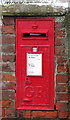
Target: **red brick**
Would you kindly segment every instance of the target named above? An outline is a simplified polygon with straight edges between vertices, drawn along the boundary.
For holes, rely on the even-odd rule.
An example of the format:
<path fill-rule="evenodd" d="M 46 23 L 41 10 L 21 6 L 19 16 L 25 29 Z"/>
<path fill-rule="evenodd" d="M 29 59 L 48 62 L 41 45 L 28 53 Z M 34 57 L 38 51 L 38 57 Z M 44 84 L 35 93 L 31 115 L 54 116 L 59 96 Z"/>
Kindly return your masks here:
<path fill-rule="evenodd" d="M 33 118 L 57 118 L 57 111 L 33 111 Z"/>
<path fill-rule="evenodd" d="M 63 41 L 61 41 L 63 40 L 59 38 L 55 38 L 55 45 L 64 45 Z"/>
<path fill-rule="evenodd" d="M 3 64 L 2 67 L 2 71 L 7 72 L 15 72 L 15 65 L 13 63 L 9 63 L 7 64 Z"/>
<path fill-rule="evenodd" d="M 2 117 L 5 117 L 5 109 L 2 108 Z"/>
<path fill-rule="evenodd" d="M 4 90 L 11 89 L 15 89 L 15 83 L 13 82 L 2 82 L 2 89 Z"/>
<path fill-rule="evenodd" d="M 6 116 L 9 117 L 15 117 L 15 109 L 11 109 L 7 108 L 6 111 Z"/>
<path fill-rule="evenodd" d="M 60 72 L 58 73 L 63 72 L 67 72 L 67 66 L 62 65 L 58 65 L 57 68 L 57 72 Z"/>
<path fill-rule="evenodd" d="M 14 34 L 14 26 L 3 26 L 3 34 Z"/>
<path fill-rule="evenodd" d="M 64 112 L 60 111 L 59 114 L 59 118 L 67 118 L 68 116 L 68 112 Z"/>
<path fill-rule="evenodd" d="M 14 53 L 15 51 L 15 46 L 11 45 L 3 45 L 2 48 L 2 52 L 7 53 Z"/>
<path fill-rule="evenodd" d="M 67 103 L 61 102 L 57 102 L 56 105 L 56 110 L 65 111 L 67 111 Z"/>
<path fill-rule="evenodd" d="M 23 109 L 19 109 L 19 113 L 22 114 L 23 114 L 25 110 Z"/>
<path fill-rule="evenodd" d="M 16 103 L 17 102 L 13 101 L 13 106 L 14 110 L 16 107 Z"/>
<path fill-rule="evenodd" d="M 58 74 L 56 77 L 56 82 L 59 83 L 66 83 L 68 80 L 68 76 L 63 74 L 64 75 Z"/>
<path fill-rule="evenodd" d="M 68 94 L 66 93 L 57 93 L 56 96 L 56 100 L 59 101 L 68 101 Z"/>
<path fill-rule="evenodd" d="M 57 63 L 62 63 L 67 62 L 67 57 L 65 56 L 57 56 Z"/>
<path fill-rule="evenodd" d="M 21 113 L 19 113 L 23 115 L 23 118 L 31 118 L 31 111 L 27 110 L 21 110 Z"/>
<path fill-rule="evenodd" d="M 8 55 L 4 54 L 6 55 L 2 55 L 2 58 L 3 62 L 9 62 L 7 61 L 11 62 L 15 62 L 15 55 Z"/>
<path fill-rule="evenodd" d="M 65 92 L 66 90 L 66 84 L 57 84 L 56 87 L 56 91 L 59 92 Z"/>
<path fill-rule="evenodd" d="M 55 22 L 55 28 L 63 28 L 65 26 L 60 22 Z"/>
<path fill-rule="evenodd" d="M 62 55 L 65 53 L 65 47 L 63 46 L 55 46 L 55 54 Z"/>
<path fill-rule="evenodd" d="M 2 107 L 7 108 L 11 108 L 12 106 L 12 101 L 10 100 L 2 100 Z"/>
<path fill-rule="evenodd" d="M 7 36 L 3 35 L 2 38 L 2 42 L 0 43 L 5 44 L 15 44 L 15 37 L 13 36 Z"/>
<path fill-rule="evenodd" d="M 10 73 L 3 73 L 3 75 L 2 80 L 5 81 L 15 81 L 15 77 Z"/>
<path fill-rule="evenodd" d="M 65 30 L 55 30 L 55 37 L 65 37 Z"/>
<path fill-rule="evenodd" d="M 14 17 L 4 17 L 3 19 L 3 23 L 6 24 L 10 25 L 14 25 Z"/>
<path fill-rule="evenodd" d="M 3 100 L 12 99 L 14 100 L 15 98 L 15 91 L 13 91 L 3 90 L 2 93 L 2 98 Z"/>

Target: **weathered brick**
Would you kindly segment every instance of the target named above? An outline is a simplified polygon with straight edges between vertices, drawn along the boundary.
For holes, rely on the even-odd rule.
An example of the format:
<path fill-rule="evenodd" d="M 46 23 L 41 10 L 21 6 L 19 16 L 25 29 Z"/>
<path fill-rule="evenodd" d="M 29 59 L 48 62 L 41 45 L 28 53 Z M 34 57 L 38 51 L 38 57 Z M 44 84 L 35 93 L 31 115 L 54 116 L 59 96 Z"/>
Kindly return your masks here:
<path fill-rule="evenodd" d="M 55 45 L 64 45 L 63 40 L 59 38 L 56 37 L 55 40 Z"/>
<path fill-rule="evenodd" d="M 55 22 L 55 28 L 63 28 L 64 26 L 62 22 Z"/>
<path fill-rule="evenodd" d="M 12 106 L 12 101 L 10 100 L 2 100 L 2 107 L 7 108 L 11 108 Z"/>
<path fill-rule="evenodd" d="M 3 34 L 14 34 L 14 26 L 3 26 L 2 30 L 3 32 Z"/>
<path fill-rule="evenodd" d="M 11 62 L 15 62 L 15 55 L 8 55 L 4 54 L 6 55 L 2 55 L 2 58 L 3 62 L 9 62 L 7 61 Z"/>
<path fill-rule="evenodd" d="M 57 118 L 57 111 L 33 111 L 33 118 Z"/>
<path fill-rule="evenodd" d="M 64 75 L 58 74 L 56 77 L 56 82 L 59 83 L 66 83 L 68 80 L 68 76 L 63 74 Z"/>
<path fill-rule="evenodd" d="M 15 113 L 15 109 L 11 109 L 7 108 L 6 111 L 6 116 L 9 117 L 15 117 L 16 111 Z"/>
<path fill-rule="evenodd" d="M 15 83 L 13 82 L 2 82 L 2 89 L 5 90 L 11 89 L 15 89 Z"/>
<path fill-rule="evenodd" d="M 4 17 L 3 19 L 3 23 L 6 24 L 10 25 L 14 25 L 14 17 Z"/>
<path fill-rule="evenodd" d="M 2 35 L 2 42 L 0 43 L 5 44 L 15 44 L 15 37 L 14 36 L 10 36 Z"/>
<path fill-rule="evenodd" d="M 15 65 L 13 63 L 9 63 L 7 64 L 3 64 L 2 67 L 2 71 L 7 72 L 15 72 Z"/>
<path fill-rule="evenodd" d="M 56 96 L 56 100 L 59 101 L 68 101 L 68 93 L 57 93 Z"/>
<path fill-rule="evenodd" d="M 31 118 L 31 111 L 29 110 L 20 110 L 20 114 L 24 117 L 22 118 Z"/>
<path fill-rule="evenodd" d="M 62 65 L 58 65 L 57 68 L 57 72 L 60 72 L 58 73 L 63 72 L 67 72 L 67 66 Z"/>
<path fill-rule="evenodd" d="M 63 102 L 57 102 L 56 105 L 56 110 L 65 111 L 67 111 L 67 103 Z"/>
<path fill-rule="evenodd" d="M 67 118 L 68 116 L 68 112 L 66 112 L 60 111 L 59 114 L 59 118 Z"/>
<path fill-rule="evenodd" d="M 57 84 L 56 87 L 56 91 L 59 92 L 65 92 L 66 90 L 66 84 Z"/>
<path fill-rule="evenodd" d="M 65 37 L 65 29 L 63 30 L 55 30 L 55 37 Z"/>
<path fill-rule="evenodd" d="M 62 55 L 64 55 L 65 51 L 65 47 L 63 46 L 55 46 L 55 54 Z"/>
<path fill-rule="evenodd" d="M 11 99 L 15 99 L 15 91 L 13 91 L 3 90 L 2 93 L 2 99 L 5 100 Z"/>
<path fill-rule="evenodd" d="M 62 63 L 67 62 L 67 57 L 65 56 L 57 56 L 57 63 Z"/>
<path fill-rule="evenodd" d="M 5 109 L 2 108 L 2 117 L 5 117 Z"/>
<path fill-rule="evenodd" d="M 16 107 L 16 103 L 17 102 L 13 101 L 13 106 L 14 110 Z"/>
<path fill-rule="evenodd" d="M 11 45 L 3 45 L 2 48 L 2 52 L 7 53 L 15 53 L 15 46 Z"/>
<path fill-rule="evenodd" d="M 14 76 L 10 73 L 3 73 L 3 75 L 2 80 L 5 81 L 15 81 L 15 76 Z"/>

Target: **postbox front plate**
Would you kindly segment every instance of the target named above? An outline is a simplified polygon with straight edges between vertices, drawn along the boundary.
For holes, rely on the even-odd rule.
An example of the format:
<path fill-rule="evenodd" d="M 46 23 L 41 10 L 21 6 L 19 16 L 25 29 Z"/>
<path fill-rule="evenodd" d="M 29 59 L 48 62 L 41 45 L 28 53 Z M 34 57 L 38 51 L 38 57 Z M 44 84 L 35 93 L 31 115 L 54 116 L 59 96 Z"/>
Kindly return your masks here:
<path fill-rule="evenodd" d="M 22 109 L 39 110 L 53 110 L 54 108 L 54 19 L 17 19 L 16 22 L 16 78 L 17 82 L 16 93 L 16 103 L 17 109 Z"/>

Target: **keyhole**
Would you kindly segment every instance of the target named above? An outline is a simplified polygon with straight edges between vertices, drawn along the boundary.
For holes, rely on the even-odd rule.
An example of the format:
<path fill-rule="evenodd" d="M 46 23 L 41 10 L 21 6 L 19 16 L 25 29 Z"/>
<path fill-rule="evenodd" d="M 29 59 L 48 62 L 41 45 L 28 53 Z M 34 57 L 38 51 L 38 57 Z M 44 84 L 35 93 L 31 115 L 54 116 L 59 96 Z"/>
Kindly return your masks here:
<path fill-rule="evenodd" d="M 26 78 L 26 81 L 28 81 L 28 78 Z"/>

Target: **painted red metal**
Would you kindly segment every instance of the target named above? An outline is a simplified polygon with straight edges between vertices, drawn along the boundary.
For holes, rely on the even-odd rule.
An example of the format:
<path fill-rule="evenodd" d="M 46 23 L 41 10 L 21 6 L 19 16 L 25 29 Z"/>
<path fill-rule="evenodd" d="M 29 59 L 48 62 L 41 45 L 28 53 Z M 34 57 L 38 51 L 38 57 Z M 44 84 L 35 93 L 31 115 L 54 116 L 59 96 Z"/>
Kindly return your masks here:
<path fill-rule="evenodd" d="M 31 18 L 33 19 L 16 19 L 16 84 L 17 82 L 16 91 L 16 108 L 19 109 L 40 110 L 53 110 L 54 108 L 54 19 L 52 18 L 47 18 L 42 19 L 34 18 L 36 19 Z M 34 49 L 36 50 L 33 50 Z M 31 66 L 28 66 L 29 65 Z M 36 69 L 37 68 L 39 69 Z"/>

